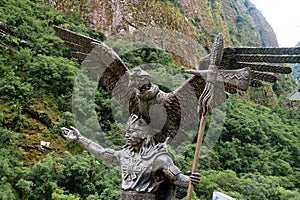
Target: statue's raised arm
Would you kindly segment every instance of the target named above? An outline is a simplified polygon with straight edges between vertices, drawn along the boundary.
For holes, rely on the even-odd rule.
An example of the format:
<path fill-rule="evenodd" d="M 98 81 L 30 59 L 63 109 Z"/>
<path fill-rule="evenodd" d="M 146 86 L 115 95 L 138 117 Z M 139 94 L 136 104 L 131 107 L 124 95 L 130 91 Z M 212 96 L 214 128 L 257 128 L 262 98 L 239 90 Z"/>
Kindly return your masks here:
<path fill-rule="evenodd" d="M 119 157 L 119 151 L 116 151 L 112 149 L 106 148 L 104 148 L 100 145 L 81 135 L 79 131 L 79 130 L 74 127 L 71 126 L 70 129 L 65 127 L 61 128 L 62 132 L 62 134 L 65 138 L 75 142 L 87 150 L 98 159 L 102 161 L 107 164 L 118 165 Z"/>

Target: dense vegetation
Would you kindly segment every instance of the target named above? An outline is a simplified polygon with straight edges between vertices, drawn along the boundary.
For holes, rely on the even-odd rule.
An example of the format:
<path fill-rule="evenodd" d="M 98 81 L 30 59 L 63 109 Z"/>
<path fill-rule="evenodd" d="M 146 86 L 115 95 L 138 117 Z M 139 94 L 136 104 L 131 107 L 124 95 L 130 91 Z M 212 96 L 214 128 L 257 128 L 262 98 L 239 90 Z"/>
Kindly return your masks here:
<path fill-rule="evenodd" d="M 71 11 L 62 13 L 43 5 L 43 1 L 15 0 L 0 1 L 0 22 L 6 25 L 6 34 L 1 34 L 0 75 L 0 199 L 6 200 L 19 199 L 54 199 L 58 200 L 69 199 L 119 199 L 119 171 L 104 165 L 77 145 L 65 141 L 60 135 L 60 127 L 73 125 L 71 102 L 73 86 L 81 63 L 69 57 L 69 52 L 59 38 L 55 36 L 52 26 L 58 25 L 100 40 L 106 40 L 102 32 L 87 28 L 86 20 Z M 210 199 L 214 190 L 222 191 L 238 199 L 260 200 L 265 199 L 300 199 L 300 193 L 300 122 L 299 103 L 285 100 L 287 92 L 294 86 L 288 76 L 282 76 L 276 86 L 277 102 L 268 107 L 253 103 L 249 94 L 232 96 L 228 99 L 225 123 L 218 143 L 200 162 L 199 170 L 202 175 L 201 183 L 195 190 L 195 199 Z M 184 75 L 171 80 L 169 74 L 181 74 L 182 67 L 174 64 L 171 55 L 159 49 L 140 49 L 121 55 L 123 59 L 129 67 L 152 63 L 148 70 L 155 76 L 167 80 L 160 85 L 166 90 L 177 86 Z M 110 110 L 111 98 L 100 86 L 96 98 L 98 119 L 103 129 L 114 144 L 122 145 L 122 130 L 116 124 Z M 190 169 L 193 157 L 194 143 L 175 148 L 177 163 L 185 173 Z M 111 45 L 120 51 L 128 49 L 131 44 L 118 41 Z M 52 142 L 49 148 L 39 146 L 42 140 Z M 186 190 L 178 190 L 178 199 L 184 198 Z"/>

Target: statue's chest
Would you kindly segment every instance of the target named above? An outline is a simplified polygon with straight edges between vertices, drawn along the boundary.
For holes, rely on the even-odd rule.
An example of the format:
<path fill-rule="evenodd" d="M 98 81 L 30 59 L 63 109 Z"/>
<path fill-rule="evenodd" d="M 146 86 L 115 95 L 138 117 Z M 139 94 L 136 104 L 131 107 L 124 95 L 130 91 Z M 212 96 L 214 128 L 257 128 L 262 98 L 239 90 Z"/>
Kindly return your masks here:
<path fill-rule="evenodd" d="M 161 154 L 158 153 L 142 157 L 138 155 L 130 155 L 125 153 L 120 159 L 120 163 L 122 176 L 122 189 L 127 191 L 128 190 L 140 192 L 151 192 L 156 191 L 159 186 L 164 180 L 164 179 L 159 172 L 159 167 L 155 163 L 156 158 Z"/>
<path fill-rule="evenodd" d="M 140 177 L 141 176 L 149 175 L 150 172 L 151 174 L 152 159 L 148 160 L 141 159 L 141 158 L 137 156 L 133 156 L 128 158 L 124 157 L 121 159 L 121 163 L 122 179 L 128 181 L 134 181 Z"/>

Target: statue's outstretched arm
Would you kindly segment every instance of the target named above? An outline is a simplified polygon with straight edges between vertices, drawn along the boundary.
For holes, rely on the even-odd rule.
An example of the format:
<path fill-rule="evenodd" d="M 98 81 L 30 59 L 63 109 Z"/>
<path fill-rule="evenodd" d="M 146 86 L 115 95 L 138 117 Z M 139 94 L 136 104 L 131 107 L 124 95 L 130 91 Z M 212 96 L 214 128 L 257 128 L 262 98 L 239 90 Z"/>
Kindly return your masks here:
<path fill-rule="evenodd" d="M 188 186 L 190 182 L 195 186 L 196 186 L 199 184 L 200 180 L 200 174 L 196 172 L 195 173 L 191 173 L 189 176 L 182 173 L 179 169 L 174 163 L 172 159 L 168 156 L 162 155 L 164 156 L 160 156 L 156 159 L 156 163 L 157 167 L 161 168 L 162 171 L 167 178 L 175 185 L 182 188 L 188 188 Z"/>
<path fill-rule="evenodd" d="M 111 149 L 104 148 L 100 145 L 81 135 L 79 131 L 79 130 L 74 127 L 70 126 L 71 129 L 65 128 L 66 127 L 61 128 L 62 132 L 62 134 L 64 137 L 77 143 L 87 150 L 98 159 L 106 163 L 107 164 L 118 165 L 119 161 L 119 155 L 118 151 Z"/>

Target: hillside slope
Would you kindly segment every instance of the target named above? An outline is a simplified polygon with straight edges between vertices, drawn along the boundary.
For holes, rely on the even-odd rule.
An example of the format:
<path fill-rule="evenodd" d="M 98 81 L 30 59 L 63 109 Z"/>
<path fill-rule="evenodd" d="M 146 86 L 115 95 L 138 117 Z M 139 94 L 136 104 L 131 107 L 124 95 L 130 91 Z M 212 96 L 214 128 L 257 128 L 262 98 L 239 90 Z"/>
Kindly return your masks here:
<path fill-rule="evenodd" d="M 164 28 L 177 31 L 197 42 L 206 51 L 210 51 L 211 44 L 217 33 L 222 32 L 226 40 L 226 45 L 261 46 L 272 46 L 277 44 L 274 33 L 266 21 L 248 0 L 227 0 L 223 1 L 209 0 L 138 1 L 134 0 L 110 1 L 91 0 L 77 1 L 63 0 L 59 1 L 51 0 L 8 0 L 0 2 L 0 26 L 1 30 L 0 55 L 0 199 L 119 199 L 119 188 L 120 180 L 118 170 L 106 166 L 75 144 L 64 140 L 60 134 L 60 127 L 74 125 L 72 105 L 73 88 L 80 66 L 80 61 L 70 57 L 70 52 L 54 32 L 53 25 L 61 26 L 102 41 L 110 42 L 114 36 L 129 32 L 132 28 L 141 29 L 148 26 Z M 202 174 L 201 184 L 195 189 L 196 199 L 211 199 L 212 191 L 219 190 L 239 199 L 299 199 L 300 180 L 299 107 L 298 102 L 289 102 L 284 98 L 292 86 L 290 76 L 283 76 L 275 86 L 276 96 L 272 89 L 272 85 L 267 85 L 263 92 L 264 98 L 256 96 L 261 94 L 254 91 L 255 95 L 249 93 L 231 96 L 227 103 L 227 112 L 221 136 L 216 145 L 205 158 L 201 159 L 199 169 Z M 127 52 L 121 55 L 123 60 L 130 67 L 152 63 L 160 69 L 151 71 L 166 84 L 176 85 L 186 77 L 182 73 L 182 69 L 189 66 L 181 59 L 161 49 L 142 49 L 143 42 L 135 46 L 127 41 L 118 40 L 111 44 L 116 50 Z M 114 120 L 111 109 L 112 103 L 110 96 L 103 88 L 99 87 L 95 96 L 97 119 L 108 138 L 119 147 L 123 144 L 123 131 Z M 184 172 L 189 170 L 192 162 L 195 145 L 190 143 L 176 148 L 177 163 Z M 186 190 L 178 190 L 177 199 L 181 199 L 186 195 Z M 75 102 L 84 107 L 94 106 L 85 103 L 81 98 Z M 87 113 L 82 109 L 81 114 L 87 116 L 92 113 Z M 277 101 L 272 106 L 266 107 L 271 101 Z M 262 100 L 256 104 L 248 100 Z M 193 50 L 179 49 L 184 50 L 193 55 Z M 174 80 L 170 74 L 178 75 Z M 129 48 L 137 50 L 128 52 Z M 96 124 L 89 123 L 90 128 Z M 93 29 L 91 25 L 100 29 Z"/>

